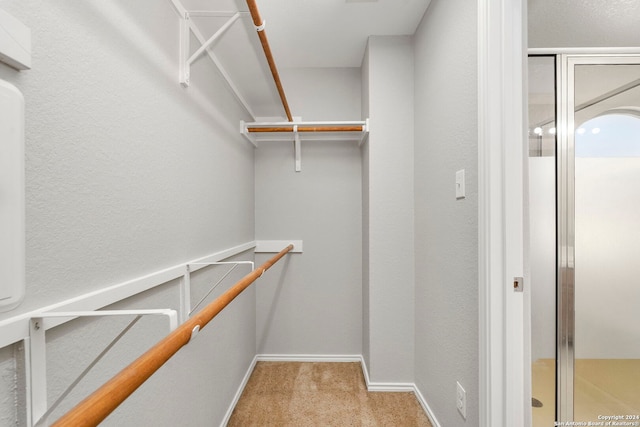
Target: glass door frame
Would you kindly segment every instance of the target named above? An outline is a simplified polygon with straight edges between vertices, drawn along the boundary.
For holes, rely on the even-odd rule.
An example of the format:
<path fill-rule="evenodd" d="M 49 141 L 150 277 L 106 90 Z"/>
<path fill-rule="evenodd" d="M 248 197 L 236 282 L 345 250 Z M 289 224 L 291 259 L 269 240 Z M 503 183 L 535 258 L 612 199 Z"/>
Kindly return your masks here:
<path fill-rule="evenodd" d="M 557 296 L 556 401 L 556 417 L 559 422 L 574 421 L 575 318 L 575 145 L 574 134 L 575 124 L 574 120 L 575 102 L 575 65 L 617 65 L 640 64 L 640 54 L 622 54 L 618 53 L 604 54 L 558 54 L 556 60 L 557 80 L 557 146 L 556 150 L 557 214 Z"/>

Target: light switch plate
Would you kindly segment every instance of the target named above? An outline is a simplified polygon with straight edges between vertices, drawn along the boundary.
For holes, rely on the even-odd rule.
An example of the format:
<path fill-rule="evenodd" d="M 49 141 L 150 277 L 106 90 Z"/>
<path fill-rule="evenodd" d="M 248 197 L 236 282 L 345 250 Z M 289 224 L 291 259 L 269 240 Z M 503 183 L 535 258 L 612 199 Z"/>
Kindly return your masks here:
<path fill-rule="evenodd" d="M 463 169 L 456 172 L 456 199 L 463 199 L 466 197 L 465 192 L 465 170 Z"/>

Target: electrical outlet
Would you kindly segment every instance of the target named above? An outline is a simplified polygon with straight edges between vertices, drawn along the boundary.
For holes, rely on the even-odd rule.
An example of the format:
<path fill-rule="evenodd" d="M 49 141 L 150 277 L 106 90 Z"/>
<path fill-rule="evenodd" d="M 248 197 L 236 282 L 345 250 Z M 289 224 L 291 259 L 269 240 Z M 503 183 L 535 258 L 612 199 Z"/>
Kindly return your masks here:
<path fill-rule="evenodd" d="M 456 382 L 457 389 L 456 392 L 456 406 L 458 410 L 464 419 L 466 419 L 466 392 L 459 382 Z"/>

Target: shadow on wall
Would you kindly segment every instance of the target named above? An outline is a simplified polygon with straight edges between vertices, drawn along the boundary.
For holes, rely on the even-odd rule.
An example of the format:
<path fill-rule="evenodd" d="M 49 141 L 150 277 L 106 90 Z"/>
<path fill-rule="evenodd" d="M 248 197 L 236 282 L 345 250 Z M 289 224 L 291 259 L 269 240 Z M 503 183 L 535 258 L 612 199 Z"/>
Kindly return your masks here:
<path fill-rule="evenodd" d="M 261 353 L 267 340 L 274 316 L 277 311 L 279 303 L 281 300 L 280 296 L 283 288 L 291 257 L 287 256 L 283 261 L 280 276 L 274 291 L 269 311 L 266 318 L 266 322 L 262 326 L 262 330 L 260 334 L 260 341 L 258 344 L 257 349 L 258 353 Z"/>
<path fill-rule="evenodd" d="M 236 113 L 245 114 L 219 73 L 209 62 L 201 58 L 192 65 L 193 83 L 189 88 L 184 88 L 178 83 L 179 51 L 179 17 L 169 1 L 156 9 L 160 13 L 154 14 L 154 19 L 146 21 L 142 18 L 149 15 L 149 6 L 144 2 L 127 2 L 123 5 L 116 2 L 84 2 L 84 12 L 79 13 L 75 4 L 63 12 L 75 17 L 76 22 L 90 22 L 92 27 L 104 29 L 97 34 L 108 34 L 108 40 L 99 43 L 106 48 L 117 47 L 118 51 L 113 55 L 122 58 L 123 62 L 117 66 L 125 68 L 138 67 L 131 72 L 143 72 L 146 78 L 155 79 L 158 87 L 166 87 L 169 92 L 179 91 L 193 101 L 206 122 L 218 130 L 224 130 L 231 140 L 237 138 L 238 130 L 233 124 L 237 120 Z M 160 29 L 157 16 L 163 24 Z M 230 105 L 238 107 L 229 109 Z"/>

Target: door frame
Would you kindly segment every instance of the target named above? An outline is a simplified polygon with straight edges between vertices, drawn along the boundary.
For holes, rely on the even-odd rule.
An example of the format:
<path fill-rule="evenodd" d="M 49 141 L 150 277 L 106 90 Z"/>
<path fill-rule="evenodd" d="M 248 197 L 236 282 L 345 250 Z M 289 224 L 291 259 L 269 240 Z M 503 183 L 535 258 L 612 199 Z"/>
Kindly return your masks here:
<path fill-rule="evenodd" d="M 529 282 L 524 273 L 527 265 L 528 229 L 525 219 L 529 217 L 525 204 L 528 151 L 524 149 L 526 140 L 525 129 L 527 105 L 526 88 L 527 75 L 526 59 L 529 54 L 591 53 L 635 54 L 640 52 L 640 48 L 597 48 L 527 49 L 527 0 L 477 0 L 478 18 L 477 68 L 478 72 L 478 243 L 479 351 L 479 419 L 481 427 L 504 427 L 516 425 L 531 426 L 530 328 L 532 323 L 528 309 Z M 514 293 L 513 277 L 524 277 L 524 293 Z"/>
<path fill-rule="evenodd" d="M 525 166 L 526 80 L 526 31 L 527 25 L 526 0 L 478 0 L 478 170 L 479 334 L 479 415 L 481 427 L 501 427 L 530 425 L 530 398 L 527 406 L 526 361 L 529 357 L 525 305 L 528 282 L 525 276 L 524 293 L 514 292 L 514 277 L 524 277 L 525 247 Z"/>

